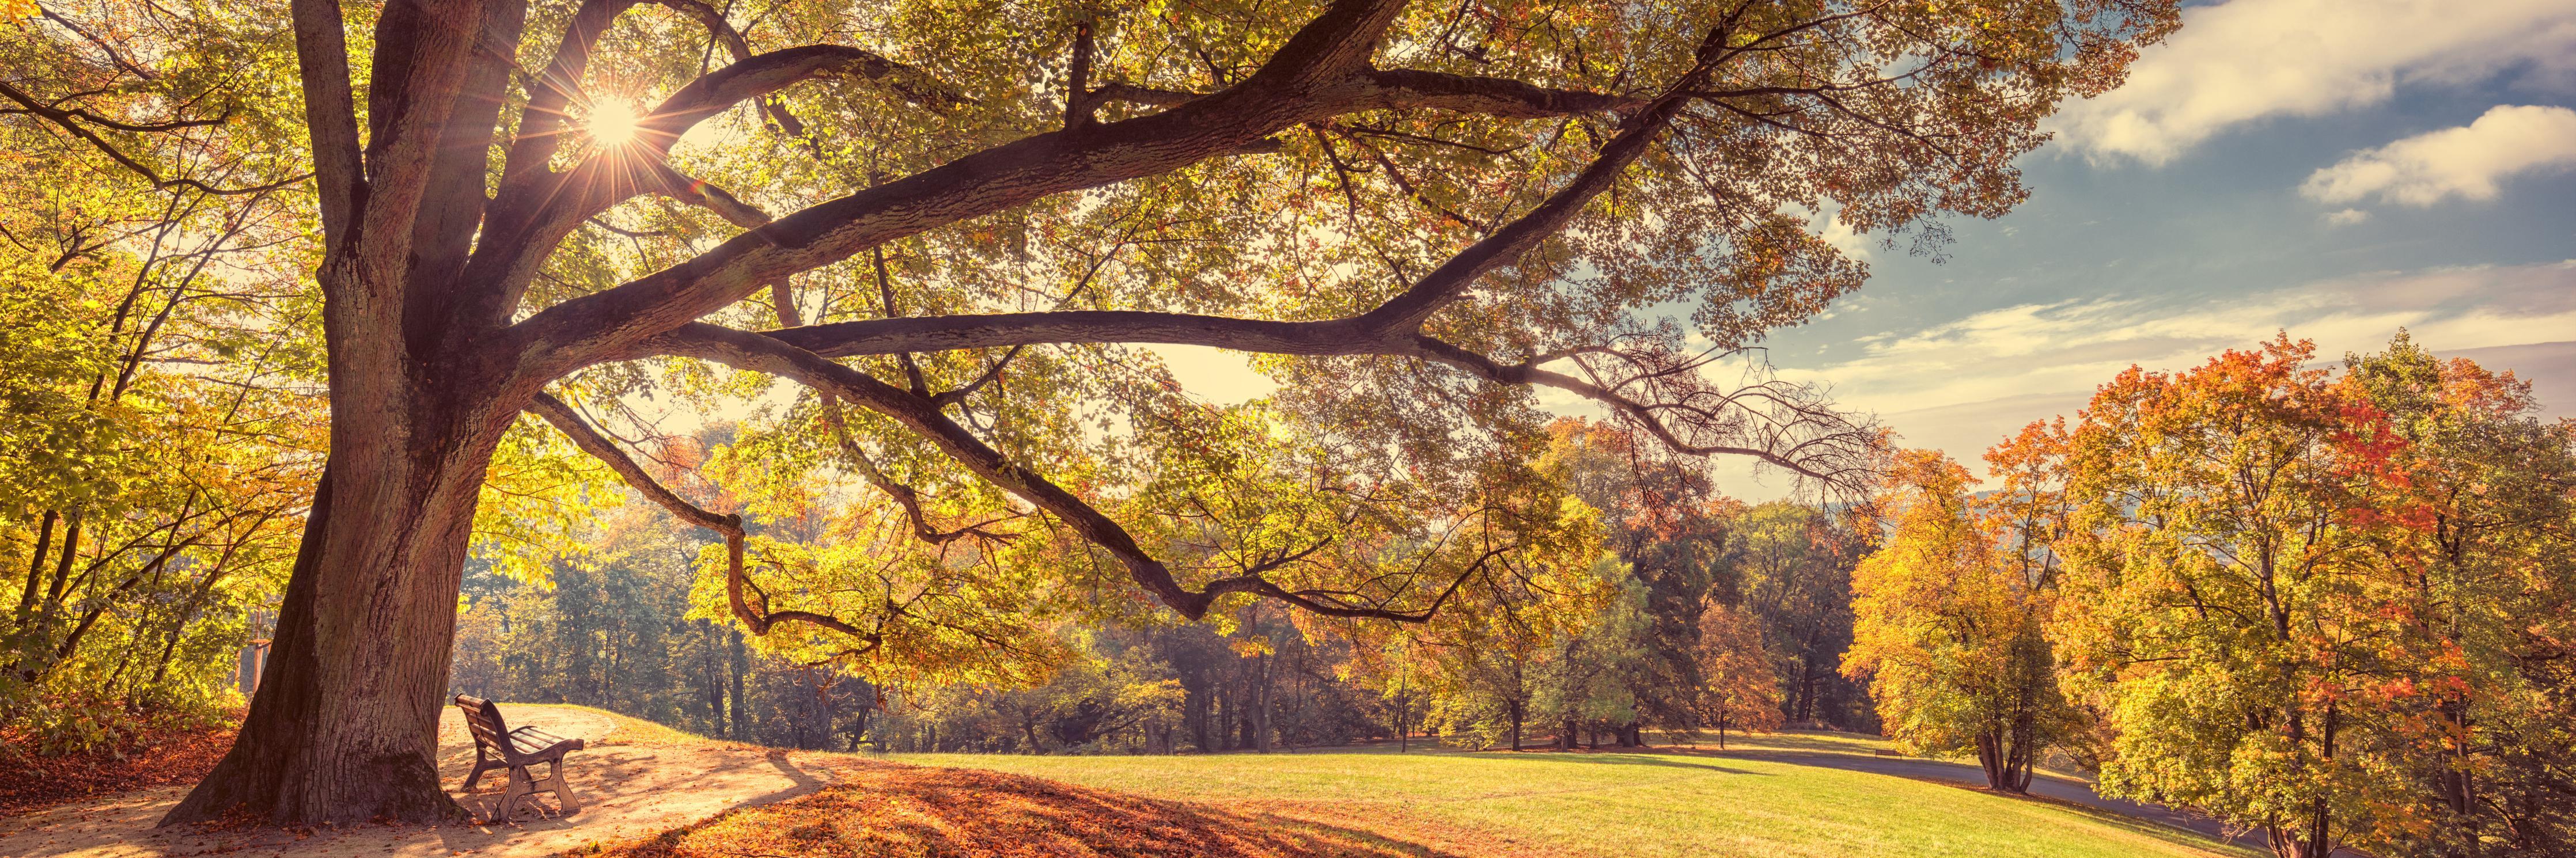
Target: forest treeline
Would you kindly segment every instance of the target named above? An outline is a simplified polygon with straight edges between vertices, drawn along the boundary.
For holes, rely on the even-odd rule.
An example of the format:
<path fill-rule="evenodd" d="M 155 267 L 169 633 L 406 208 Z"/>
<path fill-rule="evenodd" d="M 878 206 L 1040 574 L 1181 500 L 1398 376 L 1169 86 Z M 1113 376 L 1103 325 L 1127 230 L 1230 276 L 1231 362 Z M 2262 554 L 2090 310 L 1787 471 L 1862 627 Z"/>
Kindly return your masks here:
<path fill-rule="evenodd" d="M 584 547 L 520 579 L 480 560 L 469 568 L 452 681 L 455 691 L 500 699 L 590 704 L 712 735 L 793 748 L 1028 753 L 1185 753 L 1440 740 L 1473 747 L 1632 746 L 1700 730 L 1768 729 L 1788 722 L 1868 732 L 1878 725 L 1862 688 L 1835 669 L 1851 634 L 1849 575 L 1863 544 L 1845 517 L 1790 501 L 1747 505 L 1717 496 L 1703 477 L 1682 468 L 1645 466 L 1625 434 L 1583 421 L 1562 421 L 1552 428 L 1548 467 L 1614 523 L 1605 533 L 1615 552 L 1595 569 L 1596 603 L 1540 646 L 1488 648 L 1426 635 L 1401 637 L 1372 649 L 1280 610 L 1257 611 L 1226 627 L 1172 621 L 1142 626 L 1065 624 L 1051 630 L 1060 658 L 1037 684 L 879 682 L 746 649 L 739 629 L 687 615 L 700 551 L 711 546 L 698 532 L 639 502 L 605 519 Z M 731 431 L 702 432 L 703 446 L 723 448 Z"/>

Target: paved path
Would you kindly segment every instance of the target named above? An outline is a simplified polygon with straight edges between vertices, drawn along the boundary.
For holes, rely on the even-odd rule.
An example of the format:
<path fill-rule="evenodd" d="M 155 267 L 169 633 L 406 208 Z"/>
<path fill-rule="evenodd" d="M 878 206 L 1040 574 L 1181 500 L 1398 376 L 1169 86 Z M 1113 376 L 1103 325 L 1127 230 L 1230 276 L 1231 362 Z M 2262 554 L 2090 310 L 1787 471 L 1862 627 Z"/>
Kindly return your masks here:
<path fill-rule="evenodd" d="M 1908 757 L 1880 757 L 1828 752 L 1794 751 L 1729 751 L 1728 755 L 1790 763 L 1983 786 L 1986 782 L 1982 768 L 1967 763 Z M 2192 831 L 2223 841 L 2230 837 L 2220 821 L 2194 812 L 2097 795 L 2089 782 L 2040 774 L 2034 775 L 2030 791 L 2033 795 L 2149 820 Z M 2247 833 L 2237 838 L 2237 842 L 2260 848 L 2264 845 L 2259 835 Z"/>
<path fill-rule="evenodd" d="M 2269 850 L 2265 838 L 2258 832 L 2229 832 L 2221 821 L 2195 812 L 2098 795 L 2088 781 L 2035 773 L 2030 791 L 2033 795 L 2165 824 L 2257 850 Z M 1982 768 L 1959 762 L 1907 757 L 1882 757 L 1824 751 L 1778 750 L 1728 750 L 1718 755 L 1883 774 L 1917 779 L 1947 781 L 1982 787 L 1986 782 Z M 2338 851 L 2337 855 L 2352 855 L 2347 851 Z"/>

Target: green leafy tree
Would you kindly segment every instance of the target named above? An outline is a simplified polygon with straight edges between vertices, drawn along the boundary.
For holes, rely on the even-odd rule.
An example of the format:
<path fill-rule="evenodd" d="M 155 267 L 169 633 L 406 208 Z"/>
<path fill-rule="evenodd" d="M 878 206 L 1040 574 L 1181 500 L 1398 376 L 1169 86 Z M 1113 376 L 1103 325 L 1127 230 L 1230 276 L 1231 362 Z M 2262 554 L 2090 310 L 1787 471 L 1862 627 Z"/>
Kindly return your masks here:
<path fill-rule="evenodd" d="M 233 705 L 236 652 L 265 633 L 260 616 L 279 590 L 321 450 L 316 308 L 297 282 L 309 250 L 293 166 L 301 153 L 289 105 L 272 86 L 291 57 L 283 27 L 239 9 L 106 1 L 28 7 L 0 29 L 0 158 L 10 169 L 0 177 L 0 562 L 12 572 L 0 578 L 0 728 L 31 730 L 49 750 L 109 743 L 136 720 L 158 713 L 207 714 Z"/>
<path fill-rule="evenodd" d="M 1853 642 L 1852 572 L 1865 542 L 1834 515 L 1805 504 L 1776 501 L 1738 509 L 1728 519 L 1724 562 L 1737 586 L 1743 609 L 1762 623 L 1761 635 L 1773 652 L 1775 671 L 1783 685 L 1783 718 L 1799 722 L 1826 722 L 1845 729 L 1872 729 L 1866 694 L 1838 672 L 1841 655 Z"/>

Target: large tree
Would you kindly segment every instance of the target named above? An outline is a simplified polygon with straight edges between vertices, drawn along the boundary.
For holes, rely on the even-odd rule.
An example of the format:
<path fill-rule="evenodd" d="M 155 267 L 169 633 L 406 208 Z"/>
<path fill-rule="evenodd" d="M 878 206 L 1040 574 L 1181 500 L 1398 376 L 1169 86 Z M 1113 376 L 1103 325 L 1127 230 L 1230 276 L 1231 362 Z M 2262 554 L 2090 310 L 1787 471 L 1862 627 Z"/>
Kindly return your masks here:
<path fill-rule="evenodd" d="M 857 658 L 919 629 L 897 602 L 808 611 L 745 572 L 745 525 L 661 486 L 578 409 L 712 363 L 801 383 L 810 434 L 880 489 L 923 543 L 981 551 L 1054 543 L 1066 571 L 1194 618 L 1255 598 L 1329 616 L 1428 621 L 1470 583 L 1528 572 L 1512 558 L 1559 537 L 1507 467 L 1541 425 L 1532 388 L 1563 390 L 1686 454 L 1746 454 L 1814 480 L 1844 480 L 1869 457 L 1876 435 L 1789 386 L 1714 384 L 1700 349 L 1730 354 L 1859 284 L 1864 271 L 1816 233 L 1822 215 L 1862 232 L 1939 239 L 1936 214 L 1997 215 L 2024 197 L 2012 160 L 2045 140 L 2037 124 L 2062 99 L 2113 87 L 2137 44 L 2175 25 L 2171 0 L 1968 0 L 1964 2 L 1200 3 L 1128 11 L 1071 3 L 877 2 L 841 5 L 391 0 L 381 6 L 290 2 L 324 248 L 319 267 L 332 413 L 329 454 L 279 617 L 272 665 L 234 749 L 168 820 L 246 809 L 279 820 L 425 819 L 454 813 L 431 764 L 461 571 L 494 452 L 531 408 L 652 498 L 728 538 L 724 588 L 735 620 L 756 634 L 783 627 L 839 633 Z M 1312 428 L 1328 456 L 1277 455 L 1261 474 L 1305 480 L 1247 510 L 1195 496 L 1180 471 L 1234 466 L 1126 368 L 1138 343 L 1205 345 L 1283 357 L 1266 364 L 1287 386 L 1272 419 Z M 1441 498 L 1453 507 L 1393 516 L 1380 497 Z M 1083 444 L 1125 430 L 1151 449 L 1130 455 Z"/>
<path fill-rule="evenodd" d="M 2092 699 L 2118 731 L 2100 781 L 2105 793 L 2198 808 L 2243 827 L 2262 829 L 2281 858 L 2326 858 L 2346 843 L 2381 852 L 2380 833 L 2419 823 L 2403 780 L 2417 761 L 2406 733 L 2433 727 L 2419 707 L 2464 684 L 2460 649 L 2417 640 L 2408 619 L 2424 607 L 2415 557 L 2392 562 L 2388 553 L 2425 519 L 2403 487 L 2446 462 L 2407 463 L 2408 442 L 2371 398 L 2361 376 L 2308 368 L 2314 347 L 2283 335 L 2256 351 L 2232 351 L 2180 373 L 2126 370 L 2096 393 L 2067 446 L 2068 527 L 2054 546 L 2066 559 L 2054 636 L 2067 661 L 2068 692 Z"/>
<path fill-rule="evenodd" d="M 2405 480 L 2390 482 L 2368 507 L 2394 527 L 2377 527 L 2377 566 L 2396 573 L 2383 579 L 2388 613 L 2398 619 L 2386 655 L 2393 678 L 2370 690 L 2401 714 L 2376 753 L 2412 775 L 2413 809 L 2372 816 L 2354 839 L 2376 855 L 2548 855 L 2576 849 L 2576 694 L 2571 694 L 2570 664 L 2576 657 L 2576 502 L 2576 421 L 2542 422 L 2527 383 L 2463 359 L 2439 360 L 2401 331 L 2384 352 L 2346 356 L 2347 383 L 2387 418 L 2395 436 L 2391 455 Z"/>

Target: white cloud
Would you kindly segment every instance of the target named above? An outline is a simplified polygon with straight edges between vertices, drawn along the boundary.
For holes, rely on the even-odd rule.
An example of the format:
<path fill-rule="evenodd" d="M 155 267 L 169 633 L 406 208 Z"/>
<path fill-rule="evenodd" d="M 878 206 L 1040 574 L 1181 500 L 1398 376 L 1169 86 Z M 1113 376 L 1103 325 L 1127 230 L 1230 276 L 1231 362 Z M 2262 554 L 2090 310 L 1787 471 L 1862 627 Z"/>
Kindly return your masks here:
<path fill-rule="evenodd" d="M 2282 331 L 2316 341 L 2321 358 L 2380 348 L 2399 327 L 2409 328 L 2418 343 L 2439 351 L 2567 341 L 2576 330 L 2576 260 L 2537 265 L 2460 267 L 2359 275 L 2185 304 L 2139 298 L 2100 298 L 2000 307 L 1913 331 L 1852 340 L 1858 354 L 1782 370 L 1787 379 L 1830 382 L 1843 405 L 1880 412 L 1913 445 L 1943 448 L 1963 462 L 1974 462 L 1982 449 L 2032 419 L 2072 412 L 2094 388 L 2133 364 L 2166 371 L 2191 367 L 2228 348 L 2250 348 Z M 2576 410 L 2576 402 L 2543 401 L 2563 414 Z"/>
<path fill-rule="evenodd" d="M 2323 219 L 2331 226 L 2342 226 L 2358 224 L 2366 221 L 2369 217 L 2369 211 L 2351 208 L 2347 208 L 2326 214 Z"/>
<path fill-rule="evenodd" d="M 2381 201 L 2427 206 L 2453 196 L 2489 200 L 2498 194 L 2498 180 L 2510 175 L 2576 166 L 2576 110 L 2552 106 L 2497 106 L 2469 125 L 2411 136 L 2352 156 L 2314 173 L 2301 188 L 2304 196 L 2331 204 L 2349 203 L 2376 196 Z"/>
<path fill-rule="evenodd" d="M 2068 103 L 2054 126 L 2079 149 L 2096 158 L 2127 157 L 2159 165 L 2229 126 L 2277 115 L 2315 116 L 2386 101 L 2399 83 L 2454 84 L 2482 79 L 2518 67 L 2552 74 L 2576 52 L 2576 3 L 2554 0 L 2234 0 L 2186 9 L 2182 31 L 2142 54 L 2125 86 L 2094 100 Z"/>

